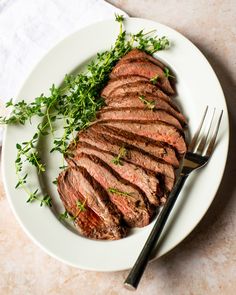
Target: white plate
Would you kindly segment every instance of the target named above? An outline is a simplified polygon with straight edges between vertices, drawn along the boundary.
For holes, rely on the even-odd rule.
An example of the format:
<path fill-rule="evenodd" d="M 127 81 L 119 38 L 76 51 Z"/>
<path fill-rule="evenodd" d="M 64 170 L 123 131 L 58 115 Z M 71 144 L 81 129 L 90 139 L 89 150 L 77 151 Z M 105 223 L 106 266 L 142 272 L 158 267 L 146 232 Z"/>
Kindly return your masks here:
<path fill-rule="evenodd" d="M 155 254 L 155 258 L 160 257 L 181 242 L 193 229 L 203 217 L 215 196 L 223 174 L 227 156 L 229 137 L 228 115 L 224 97 L 221 87 L 213 70 L 203 55 L 192 43 L 179 33 L 168 27 L 158 23 L 142 19 L 130 18 L 125 21 L 125 27 L 128 32 L 137 32 L 142 29 L 149 30 L 156 29 L 160 36 L 164 35 L 168 37 L 172 44 L 170 49 L 158 52 L 156 55 L 173 69 L 177 77 L 177 82 L 178 101 L 189 120 L 190 133 L 199 125 L 199 120 L 206 105 L 225 110 L 221 125 L 216 148 L 209 164 L 203 169 L 191 175 L 181 193 L 163 234 L 158 249 Z M 33 240 L 49 254 L 70 265 L 84 269 L 100 271 L 113 271 L 131 268 L 135 261 L 151 229 L 152 224 L 144 228 L 135 231 L 126 238 L 116 241 L 95 241 L 80 236 L 60 222 L 55 213 L 49 208 L 40 207 L 38 203 L 30 204 L 26 203 L 27 198 L 23 190 L 14 188 L 17 181 L 15 173 L 14 162 L 16 155 L 16 144 L 29 139 L 35 130 L 32 126 L 7 126 L 3 147 L 3 167 L 4 181 L 9 201 L 18 220 L 24 229 Z M 47 54 L 36 67 L 26 81 L 17 98 L 29 101 L 44 91 L 46 95 L 53 82 L 57 85 L 61 83 L 65 74 L 73 71 L 87 62 L 99 52 L 110 48 L 114 42 L 118 33 L 119 27 L 114 20 L 97 23 L 73 34 L 60 43 Z M 58 205 L 56 210 L 62 210 L 57 192 L 51 181 L 55 179 L 58 173 L 59 156 L 52 154 L 48 154 L 46 147 L 52 143 L 44 141 L 40 146 L 43 148 L 48 167 L 48 171 L 45 177 L 40 181 L 35 170 L 30 170 L 32 184 L 50 192 Z"/>

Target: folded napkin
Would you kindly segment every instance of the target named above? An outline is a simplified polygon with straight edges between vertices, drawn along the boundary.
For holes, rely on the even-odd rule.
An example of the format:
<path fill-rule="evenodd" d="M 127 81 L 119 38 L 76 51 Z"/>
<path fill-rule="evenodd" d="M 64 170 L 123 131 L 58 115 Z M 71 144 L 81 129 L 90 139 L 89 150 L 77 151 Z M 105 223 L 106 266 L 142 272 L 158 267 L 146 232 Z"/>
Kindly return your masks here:
<path fill-rule="evenodd" d="M 113 18 L 115 13 L 127 16 L 123 11 L 102 0 L 40 0 L 36 1 L 28 0 L 0 0 L 0 90 L 1 114 L 5 113 L 3 104 L 11 98 L 16 96 L 25 79 L 33 68 L 49 49 L 66 36 L 83 27 L 92 23 L 109 18 Z M 0 142 L 2 138 L 1 129 L 0 131 Z"/>

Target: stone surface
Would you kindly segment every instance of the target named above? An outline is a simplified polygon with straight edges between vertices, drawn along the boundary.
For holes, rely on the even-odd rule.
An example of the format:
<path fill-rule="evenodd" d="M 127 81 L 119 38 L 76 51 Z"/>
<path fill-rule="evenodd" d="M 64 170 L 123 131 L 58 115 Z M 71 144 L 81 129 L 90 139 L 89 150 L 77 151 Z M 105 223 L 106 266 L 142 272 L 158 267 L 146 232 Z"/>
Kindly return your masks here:
<path fill-rule="evenodd" d="M 231 136 L 230 150 L 225 173 L 220 188 L 212 205 L 204 218 L 188 238 L 167 255 L 149 265 L 135 294 L 188 295 L 218 294 L 231 295 L 235 294 L 236 284 L 236 194 L 235 182 L 236 142 L 234 131 L 236 127 L 236 45 L 236 2 L 227 0 L 205 1 L 190 1 L 184 0 L 180 1 L 168 0 L 156 1 L 134 0 L 116 1 L 108 1 L 119 7 L 132 16 L 136 16 L 151 19 L 168 25 L 182 33 L 198 46 L 208 59 L 218 76 L 224 90 L 230 114 Z M 31 241 L 24 233 L 15 219 L 7 202 L 3 187 L 1 182 L 0 191 L 0 295 L 17 294 L 32 294 L 36 295 L 47 294 L 97 294 L 116 295 L 131 293 L 123 288 L 122 283 L 128 272 L 100 273 L 83 271 L 67 266 L 48 256 Z"/>

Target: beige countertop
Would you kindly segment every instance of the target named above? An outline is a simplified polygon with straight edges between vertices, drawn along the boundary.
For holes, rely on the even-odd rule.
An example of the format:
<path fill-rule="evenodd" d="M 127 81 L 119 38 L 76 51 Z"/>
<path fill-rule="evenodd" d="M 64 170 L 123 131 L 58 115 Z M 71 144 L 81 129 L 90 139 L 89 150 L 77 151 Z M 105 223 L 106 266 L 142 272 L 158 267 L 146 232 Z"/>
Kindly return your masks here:
<path fill-rule="evenodd" d="M 176 29 L 190 39 L 206 56 L 216 72 L 224 90 L 230 114 L 231 132 L 231 140 L 228 160 L 222 183 L 215 199 L 207 214 L 188 238 L 167 255 L 152 263 L 148 267 L 138 289 L 135 294 L 153 295 L 158 294 L 164 295 L 203 294 L 215 294 L 234 295 L 236 288 L 236 183 L 235 179 L 236 165 L 236 142 L 234 132 L 236 125 L 236 0 L 194 1 L 156 0 L 110 0 L 109 2 L 124 10 L 131 16 L 141 17 L 157 21 Z M 127 271 L 108 273 L 89 272 L 73 268 L 62 263 L 47 255 L 30 240 L 20 227 L 13 215 L 6 198 L 2 183 L 0 183 L 0 295 L 17 294 L 21 295 L 32 294 L 36 295 L 49 294 L 103 294 L 110 295 L 131 294 L 131 292 L 124 289 L 122 283 L 127 275 Z"/>

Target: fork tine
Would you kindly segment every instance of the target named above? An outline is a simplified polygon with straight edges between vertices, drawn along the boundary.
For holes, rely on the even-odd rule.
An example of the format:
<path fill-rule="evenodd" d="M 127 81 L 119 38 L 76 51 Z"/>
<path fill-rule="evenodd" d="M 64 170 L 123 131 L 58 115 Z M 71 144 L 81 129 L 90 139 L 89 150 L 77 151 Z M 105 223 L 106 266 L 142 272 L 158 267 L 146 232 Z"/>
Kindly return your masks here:
<path fill-rule="evenodd" d="M 221 118 L 222 120 L 223 111 L 224 110 L 222 110 L 219 117 L 217 124 L 211 139 L 208 146 L 206 151 L 205 156 L 210 157 L 212 153 L 214 147 L 218 132 L 220 126 Z"/>
<path fill-rule="evenodd" d="M 196 145 L 197 141 L 198 138 L 204 122 L 208 109 L 208 105 L 206 108 L 200 124 L 190 144 L 188 148 L 188 151 L 192 152 L 194 149 Z"/>
<path fill-rule="evenodd" d="M 213 121 L 216 109 L 214 108 L 213 112 L 209 125 L 208 130 L 206 135 L 203 135 L 201 140 L 197 148 L 196 153 L 198 154 L 202 154 L 204 150 L 209 134 L 210 133 Z"/>

